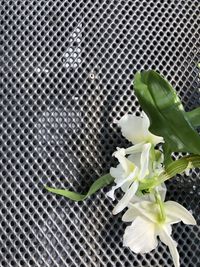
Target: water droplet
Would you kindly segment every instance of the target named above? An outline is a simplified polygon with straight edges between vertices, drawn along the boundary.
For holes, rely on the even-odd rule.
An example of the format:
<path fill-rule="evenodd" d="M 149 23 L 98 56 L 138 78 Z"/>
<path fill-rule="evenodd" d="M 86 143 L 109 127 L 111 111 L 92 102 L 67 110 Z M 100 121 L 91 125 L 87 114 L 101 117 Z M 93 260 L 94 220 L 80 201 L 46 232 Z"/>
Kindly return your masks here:
<path fill-rule="evenodd" d="M 46 72 L 44 73 L 49 73 L 50 69 L 48 68 L 47 67 L 44 71 Z"/>
<path fill-rule="evenodd" d="M 39 68 L 36 68 L 37 73 L 40 73 L 41 72 L 41 68 L 37 67 Z"/>

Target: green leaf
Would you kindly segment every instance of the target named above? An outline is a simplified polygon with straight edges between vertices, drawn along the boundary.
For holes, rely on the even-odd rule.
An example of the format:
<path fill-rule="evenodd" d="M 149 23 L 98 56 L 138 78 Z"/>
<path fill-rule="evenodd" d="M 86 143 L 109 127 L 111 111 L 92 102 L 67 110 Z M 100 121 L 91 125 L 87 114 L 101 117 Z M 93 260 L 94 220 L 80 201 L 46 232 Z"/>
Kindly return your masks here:
<path fill-rule="evenodd" d="M 173 151 L 171 150 L 167 143 L 164 143 L 163 146 L 164 160 L 164 165 L 165 167 L 171 163 L 173 161 L 171 155 Z"/>
<path fill-rule="evenodd" d="M 159 176 L 158 181 L 159 184 L 171 178 L 177 174 L 180 174 L 187 170 L 187 169 L 198 168 L 200 167 L 200 155 L 191 155 L 183 157 L 181 159 L 173 161 L 173 162 L 168 165 L 163 173 Z"/>
<path fill-rule="evenodd" d="M 168 147 L 167 150 L 177 152 L 187 152 L 195 154 L 200 154 L 200 137 L 190 122 L 182 105 L 182 104 L 175 91 L 170 84 L 155 71 L 150 70 L 141 73 L 137 73 L 135 77 L 135 81 L 134 86 L 136 95 L 142 108 L 150 119 L 150 131 L 154 134 L 163 137 Z M 192 118 L 197 116 L 192 116 L 190 112 L 189 116 Z"/>
<path fill-rule="evenodd" d="M 200 166 L 200 155 L 189 155 L 191 156 L 186 156 L 174 161 L 167 166 L 165 170 L 158 176 L 160 177 L 149 179 L 144 179 L 142 183 L 140 184 L 139 189 L 139 190 L 143 191 L 144 190 L 148 190 L 157 186 L 168 180 L 178 174 L 180 174 L 189 169 L 195 168 L 199 168 Z"/>
<path fill-rule="evenodd" d="M 186 115 L 191 124 L 195 127 L 199 127 L 200 125 L 200 107 L 198 108 L 197 108 L 189 112 L 186 112 Z"/>
<path fill-rule="evenodd" d="M 45 188 L 50 192 L 63 196 L 75 201 L 82 201 L 93 194 L 100 189 L 110 184 L 114 181 L 114 178 L 109 174 L 105 174 L 107 175 L 102 176 L 95 181 L 91 186 L 89 190 L 86 194 L 81 194 L 65 189 L 61 189 L 53 188 L 46 186 Z"/>

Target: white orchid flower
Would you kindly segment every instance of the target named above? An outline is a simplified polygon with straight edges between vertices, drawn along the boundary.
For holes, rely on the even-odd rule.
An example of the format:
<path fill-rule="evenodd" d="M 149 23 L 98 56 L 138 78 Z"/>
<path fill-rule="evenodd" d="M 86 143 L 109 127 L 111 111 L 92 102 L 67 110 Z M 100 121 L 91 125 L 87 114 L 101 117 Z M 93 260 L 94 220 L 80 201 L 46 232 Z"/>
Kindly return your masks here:
<path fill-rule="evenodd" d="M 189 211 L 179 204 L 173 201 L 163 202 L 163 210 L 166 216 L 162 217 L 161 215 L 160 208 L 158 204 L 154 202 L 148 201 L 141 201 L 134 204 L 129 204 L 129 209 L 125 213 L 122 220 L 126 222 L 132 222 L 132 224 L 126 228 L 123 240 L 123 244 L 131 249 L 134 253 L 146 253 L 151 251 L 157 247 L 158 243 L 157 236 L 168 247 L 172 256 L 175 267 L 180 267 L 179 259 L 179 255 L 177 250 L 177 246 L 176 242 L 172 239 L 171 234 L 172 230 L 171 225 L 177 223 L 181 221 L 186 224 L 196 225 L 196 221 Z"/>
<path fill-rule="evenodd" d="M 142 112 L 142 117 L 138 117 L 131 114 L 125 114 L 117 123 L 121 128 L 122 134 L 125 138 L 134 144 L 138 144 L 144 142 L 153 144 L 154 146 L 158 144 L 159 143 L 164 142 L 163 138 L 159 136 L 157 136 L 153 134 L 149 131 L 150 122 L 145 112 Z"/>
<path fill-rule="evenodd" d="M 112 189 L 106 194 L 114 200 L 114 193 L 117 188 L 121 187 L 125 193 L 121 200 L 117 204 L 113 211 L 113 214 L 117 214 L 123 210 L 133 198 L 138 189 L 140 181 L 141 181 L 145 178 L 152 177 L 160 174 L 161 170 L 162 154 L 160 153 L 159 159 L 156 163 L 151 160 L 150 154 L 150 150 L 153 149 L 150 143 L 145 144 L 141 143 L 127 149 L 118 149 L 113 155 L 119 160 L 120 164 L 115 168 L 112 167 L 110 170 L 110 174 L 115 178 L 116 185 L 112 187 Z M 127 158 L 126 156 L 126 152 L 127 154 L 132 153 Z"/>
<path fill-rule="evenodd" d="M 132 154 L 127 157 L 126 156 L 127 150 L 123 148 L 117 148 L 117 150 L 113 155 L 118 159 L 119 163 L 117 167 L 116 168 L 112 167 L 111 166 L 110 173 L 115 179 L 116 186 L 112 187 L 112 190 L 108 193 L 109 197 L 111 197 L 114 201 L 114 192 L 117 188 L 121 187 L 124 192 L 128 190 L 130 186 L 138 176 L 143 178 L 147 173 L 148 175 L 148 169 L 149 153 L 151 146 L 148 144 L 141 144 L 134 146 L 132 150 Z M 142 167 L 140 170 L 140 165 L 142 165 Z"/>

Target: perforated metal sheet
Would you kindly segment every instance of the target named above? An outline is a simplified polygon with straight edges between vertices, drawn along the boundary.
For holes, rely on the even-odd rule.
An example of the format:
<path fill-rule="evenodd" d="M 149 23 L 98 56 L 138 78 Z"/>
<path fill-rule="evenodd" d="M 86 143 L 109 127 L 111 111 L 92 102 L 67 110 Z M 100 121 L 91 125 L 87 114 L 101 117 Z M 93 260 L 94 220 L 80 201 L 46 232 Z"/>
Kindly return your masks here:
<path fill-rule="evenodd" d="M 134 73 L 138 70 L 152 68 L 159 70 L 176 88 L 187 110 L 191 109 L 199 105 L 199 95 L 198 91 L 199 81 L 197 64 L 199 60 L 199 0 L 172 1 L 156 0 L 109 0 L 53 0 L 9 1 L 0 0 L 0 195 L 0 266 L 78 267 L 121 266 L 158 266 L 167 267 L 172 266 L 171 256 L 165 246 L 161 244 L 155 251 L 145 255 L 136 255 L 122 245 L 122 237 L 126 224 L 121 222 L 121 214 L 113 216 L 111 212 L 116 203 L 112 203 L 104 194 L 109 189 L 104 189 L 84 202 L 76 203 L 46 192 L 43 188 L 44 184 L 60 187 L 66 187 L 83 193 L 98 176 L 108 171 L 113 160 L 111 156 L 116 147 L 128 145 L 112 122 L 129 111 L 139 115 L 140 109 L 131 86 Z M 190 177 L 178 176 L 168 184 L 169 192 L 168 197 L 178 201 L 193 211 L 199 226 L 200 224 L 200 182 L 197 170 L 191 172 Z M 174 229 L 173 237 L 177 240 L 181 258 L 181 267 L 200 267 L 200 226 L 190 227 L 179 224 Z M 122 197 L 119 190 L 116 197 Z"/>

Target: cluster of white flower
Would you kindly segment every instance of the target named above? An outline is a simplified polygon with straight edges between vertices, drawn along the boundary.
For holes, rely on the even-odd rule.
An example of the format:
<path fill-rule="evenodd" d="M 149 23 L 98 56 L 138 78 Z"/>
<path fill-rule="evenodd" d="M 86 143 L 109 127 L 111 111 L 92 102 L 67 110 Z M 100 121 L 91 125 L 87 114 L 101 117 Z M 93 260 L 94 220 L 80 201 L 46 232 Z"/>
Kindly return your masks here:
<path fill-rule="evenodd" d="M 135 145 L 126 149 L 122 148 L 117 148 L 117 150 L 113 155 L 118 159 L 119 163 L 116 168 L 111 167 L 110 173 L 115 179 L 115 186 L 108 192 L 108 196 L 114 200 L 115 198 L 114 193 L 117 188 L 121 188 L 125 194 L 113 210 L 113 214 L 117 214 L 126 208 L 128 208 L 121 219 L 126 222 L 133 222 L 126 228 L 123 240 L 124 246 L 127 246 L 136 253 L 146 253 L 156 248 L 158 243 L 158 237 L 169 249 L 172 256 L 175 267 L 180 266 L 176 242 L 171 238 L 172 229 L 171 225 L 181 221 L 186 224 L 196 225 L 196 221 L 189 211 L 175 201 L 165 201 L 166 189 L 164 184 L 155 187 L 147 192 L 140 191 L 140 185 L 149 178 L 155 177 L 156 179 L 163 171 L 163 156 L 162 152 L 155 148 L 156 145 L 164 142 L 163 138 L 152 134 L 148 131 L 150 123 L 148 118 L 144 112 L 142 117 L 138 117 L 128 114 L 122 117 L 117 123 L 121 128 L 123 136 Z"/>

